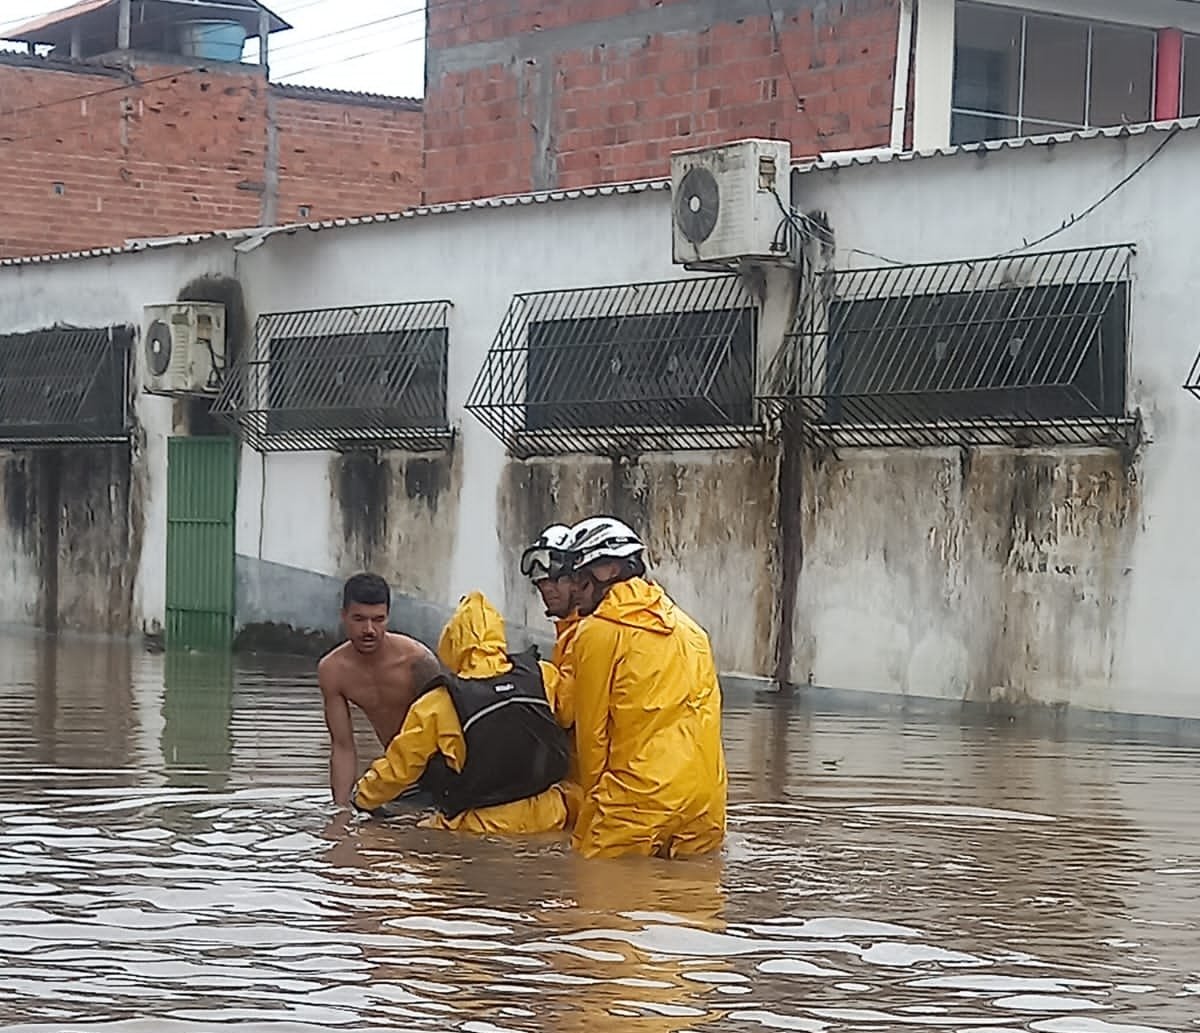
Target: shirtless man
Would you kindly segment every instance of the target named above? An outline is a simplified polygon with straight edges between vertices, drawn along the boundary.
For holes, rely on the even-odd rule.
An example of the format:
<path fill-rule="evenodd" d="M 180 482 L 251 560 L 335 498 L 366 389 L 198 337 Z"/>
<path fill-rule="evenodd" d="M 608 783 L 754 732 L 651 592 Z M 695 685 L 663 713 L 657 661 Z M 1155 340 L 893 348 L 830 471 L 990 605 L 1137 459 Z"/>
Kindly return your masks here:
<path fill-rule="evenodd" d="M 390 590 L 386 581 L 377 575 L 357 574 L 345 583 L 341 618 L 348 641 L 328 653 L 318 664 L 318 677 L 331 744 L 329 767 L 331 795 L 338 806 L 350 806 L 353 787 L 360 774 L 349 703 L 358 706 L 369 720 L 384 750 L 398 733 L 418 692 L 440 671 L 439 661 L 429 649 L 414 639 L 387 631 L 390 607 Z"/>

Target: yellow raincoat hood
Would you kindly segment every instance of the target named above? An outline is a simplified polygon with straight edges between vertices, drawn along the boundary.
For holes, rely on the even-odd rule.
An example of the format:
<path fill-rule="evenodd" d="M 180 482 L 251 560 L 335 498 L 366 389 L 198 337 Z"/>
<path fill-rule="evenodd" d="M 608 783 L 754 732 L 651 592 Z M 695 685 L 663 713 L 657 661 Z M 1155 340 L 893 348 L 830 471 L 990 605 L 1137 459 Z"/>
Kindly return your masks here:
<path fill-rule="evenodd" d="M 667 635 L 674 631 L 678 623 L 676 606 L 659 585 L 637 578 L 613 585 L 592 616 L 620 625 Z"/>
<path fill-rule="evenodd" d="M 452 672 L 460 677 L 479 679 L 494 677 L 510 670 L 512 665 L 508 657 L 504 621 L 500 614 L 481 592 L 476 591 L 464 596 L 443 631 L 438 644 L 437 652 L 440 660 Z"/>

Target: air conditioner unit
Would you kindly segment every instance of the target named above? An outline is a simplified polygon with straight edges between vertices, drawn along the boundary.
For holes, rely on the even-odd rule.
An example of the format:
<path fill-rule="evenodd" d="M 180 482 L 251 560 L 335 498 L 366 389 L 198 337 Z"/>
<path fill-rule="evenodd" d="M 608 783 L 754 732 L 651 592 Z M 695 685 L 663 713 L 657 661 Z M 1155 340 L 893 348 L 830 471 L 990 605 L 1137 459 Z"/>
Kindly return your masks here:
<path fill-rule="evenodd" d="M 787 141 L 749 139 L 722 146 L 672 154 L 673 230 L 673 259 L 676 264 L 736 262 L 743 259 L 780 262 L 788 260 L 784 222 L 791 208 L 791 147 Z"/>
<path fill-rule="evenodd" d="M 169 395 L 192 394 L 217 394 L 226 364 L 226 314 L 223 304 L 203 302 L 178 302 L 172 304 L 148 306 L 144 309 L 142 378 L 143 390 L 148 393 Z"/>

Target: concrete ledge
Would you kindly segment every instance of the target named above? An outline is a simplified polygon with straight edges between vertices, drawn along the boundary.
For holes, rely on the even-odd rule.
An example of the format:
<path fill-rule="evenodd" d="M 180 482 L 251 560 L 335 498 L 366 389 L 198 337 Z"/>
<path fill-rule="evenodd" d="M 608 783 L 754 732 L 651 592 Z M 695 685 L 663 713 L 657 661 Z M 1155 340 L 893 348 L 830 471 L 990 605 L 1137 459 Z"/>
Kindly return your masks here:
<path fill-rule="evenodd" d="M 867 691 L 808 686 L 782 691 L 774 681 L 742 675 L 722 676 L 722 684 L 731 701 L 766 700 L 800 714 L 887 717 L 914 724 L 956 724 L 966 729 L 1011 730 L 1025 736 L 1111 743 L 1124 741 L 1171 746 L 1200 746 L 1200 719 L 1101 711 L 1064 705 L 987 703 Z"/>
<path fill-rule="evenodd" d="M 340 625 L 340 608 L 343 579 L 238 554 L 235 567 L 237 623 L 235 645 L 236 651 L 319 656 L 343 640 Z M 393 591 L 390 629 L 408 635 L 433 648 L 453 610 L 451 606 L 435 604 Z M 518 651 L 535 644 L 548 657 L 554 641 L 550 632 L 510 624 L 507 629 L 510 650 Z"/>

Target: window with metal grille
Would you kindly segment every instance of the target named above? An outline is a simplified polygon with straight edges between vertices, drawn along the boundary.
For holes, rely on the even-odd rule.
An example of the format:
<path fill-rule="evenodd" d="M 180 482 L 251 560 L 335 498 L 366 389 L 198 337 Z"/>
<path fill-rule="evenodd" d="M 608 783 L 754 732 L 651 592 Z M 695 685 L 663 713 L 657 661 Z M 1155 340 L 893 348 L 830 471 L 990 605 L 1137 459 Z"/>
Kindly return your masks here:
<path fill-rule="evenodd" d="M 1116 247 L 952 263 L 829 272 L 798 313 L 796 327 L 771 377 L 776 400 L 798 406 L 812 431 L 851 445 L 918 444 L 1104 443 L 1121 439 L 1129 429 L 1125 417 L 1130 248 Z"/>
<path fill-rule="evenodd" d="M 532 323 L 529 327 L 529 362 L 525 429 L 616 427 L 668 422 L 678 427 L 737 426 L 753 422 L 754 402 L 753 379 L 757 316 L 754 310 L 745 308 L 698 312 L 676 312 L 648 315 L 582 318 Z M 561 361 L 565 348 L 574 352 L 575 362 Z M 704 393 L 695 391 L 703 383 Z"/>
<path fill-rule="evenodd" d="M 363 430 L 365 420 L 392 428 L 434 430 L 446 426 L 446 364 L 449 334 L 445 328 L 356 335 L 274 338 L 270 347 L 268 434 L 280 434 L 309 430 Z"/>
<path fill-rule="evenodd" d="M 213 410 L 236 422 L 253 446 L 262 451 L 303 450 L 350 447 L 357 444 L 420 449 L 439 447 L 449 435 L 447 408 L 448 302 L 420 303 L 272 314 L 259 319 L 254 347 L 229 375 Z"/>
<path fill-rule="evenodd" d="M 517 454 L 618 453 L 625 451 L 734 447 L 758 432 L 755 395 L 759 309 L 736 277 L 714 277 L 517 296 L 513 303 L 466 406 Z"/>
<path fill-rule="evenodd" d="M 960 144 L 1151 121 L 1154 99 L 1156 32 L 1133 26 L 1018 11 L 1008 8 L 960 0 L 956 7 L 956 31 L 951 144 Z"/>
<path fill-rule="evenodd" d="M 0 442 L 11 444 L 40 444 L 121 440 L 129 431 L 128 368 L 134 330 L 128 327 L 101 328 L 58 328 L 0 336 Z"/>

